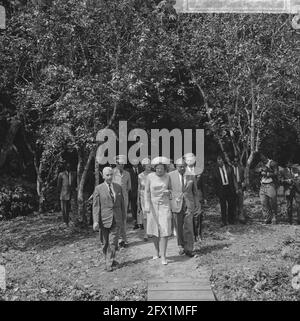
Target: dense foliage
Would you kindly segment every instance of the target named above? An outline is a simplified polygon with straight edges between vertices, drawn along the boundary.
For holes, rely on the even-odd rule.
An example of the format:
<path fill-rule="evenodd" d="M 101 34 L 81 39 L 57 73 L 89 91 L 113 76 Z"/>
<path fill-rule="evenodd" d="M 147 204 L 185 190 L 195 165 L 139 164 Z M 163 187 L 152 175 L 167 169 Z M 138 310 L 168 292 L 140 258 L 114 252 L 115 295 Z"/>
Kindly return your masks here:
<path fill-rule="evenodd" d="M 0 220 L 5 219 L 9 219 L 14 218 L 18 216 L 26 216 L 32 213 L 35 205 L 36 205 L 35 199 L 31 192 L 26 190 L 22 187 L 17 185 L 14 189 L 4 188 L 0 188 Z"/>
<path fill-rule="evenodd" d="M 46 193 L 55 183 L 60 163 L 67 153 L 73 157 L 74 167 L 77 171 L 79 214 L 83 214 L 84 188 L 88 172 L 92 170 L 97 146 L 95 138 L 99 128 L 110 127 L 117 130 L 119 120 L 129 120 L 129 129 L 139 127 L 148 130 L 152 128 L 206 128 L 206 159 L 214 159 L 219 148 L 228 159 L 231 154 L 237 154 L 246 166 L 248 174 L 255 151 L 262 151 L 283 163 L 290 159 L 299 163 L 300 125 L 299 88 L 300 60 L 297 50 L 297 32 L 291 28 L 290 19 L 287 15 L 250 15 L 215 14 L 197 15 L 177 14 L 163 1 L 118 0 L 84 1 L 69 0 L 29 1 L 1 1 L 7 7 L 9 18 L 6 30 L 0 32 L 0 127 L 4 138 L 0 143 L 1 152 L 0 167 L 4 170 L 11 164 L 9 154 L 21 160 L 22 173 L 33 167 L 37 181 L 37 187 L 41 211 Z M 288 151 L 283 155 L 281 148 L 288 146 Z"/>

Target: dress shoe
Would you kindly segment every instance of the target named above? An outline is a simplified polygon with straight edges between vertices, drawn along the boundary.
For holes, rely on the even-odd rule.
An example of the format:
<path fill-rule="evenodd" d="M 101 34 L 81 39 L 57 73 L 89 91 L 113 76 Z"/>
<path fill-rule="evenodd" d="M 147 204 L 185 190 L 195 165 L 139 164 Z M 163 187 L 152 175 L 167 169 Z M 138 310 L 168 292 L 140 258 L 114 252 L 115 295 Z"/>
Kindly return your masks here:
<path fill-rule="evenodd" d="M 113 271 L 112 266 L 106 266 L 105 269 L 107 272 L 112 272 Z"/>
<path fill-rule="evenodd" d="M 184 249 L 179 249 L 179 255 L 184 255 L 185 253 Z"/>
<path fill-rule="evenodd" d="M 144 230 L 144 227 L 142 223 L 140 226 L 141 231 L 142 230 Z"/>
<path fill-rule="evenodd" d="M 189 251 L 185 251 L 185 254 L 189 257 L 194 257 L 194 254 L 193 253 Z"/>
<path fill-rule="evenodd" d="M 265 224 L 272 224 L 272 221 L 265 221 Z"/>
<path fill-rule="evenodd" d="M 146 237 L 144 237 L 144 242 L 147 242 L 148 240 L 148 238 Z"/>
<path fill-rule="evenodd" d="M 135 224 L 133 228 L 133 230 L 135 230 L 139 228 L 139 225 L 137 224 Z"/>
<path fill-rule="evenodd" d="M 117 261 L 113 260 L 112 265 L 112 267 L 117 267 L 119 264 Z"/>

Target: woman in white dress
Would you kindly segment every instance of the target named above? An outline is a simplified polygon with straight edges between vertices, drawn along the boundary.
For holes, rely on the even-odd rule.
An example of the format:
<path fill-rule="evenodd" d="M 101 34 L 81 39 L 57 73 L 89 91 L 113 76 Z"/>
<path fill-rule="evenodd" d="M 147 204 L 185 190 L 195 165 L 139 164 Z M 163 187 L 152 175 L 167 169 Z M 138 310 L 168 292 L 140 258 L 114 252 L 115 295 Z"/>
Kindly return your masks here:
<path fill-rule="evenodd" d="M 144 171 L 138 175 L 138 202 L 137 206 L 138 210 L 137 218 L 137 222 L 139 225 L 143 225 L 144 229 L 144 242 L 148 241 L 147 232 L 147 214 L 145 211 L 145 188 L 147 176 L 152 172 L 151 160 L 148 158 L 144 158 L 141 163 L 144 169 Z"/>
<path fill-rule="evenodd" d="M 156 172 L 148 174 L 145 187 L 145 210 L 147 213 L 147 234 L 153 236 L 155 250 L 157 254 L 152 258 L 156 259 L 159 258 L 161 253 L 162 260 L 162 264 L 166 265 L 167 263 L 166 254 L 168 238 L 172 233 L 172 223 L 171 221 L 172 217 L 170 201 L 171 195 L 171 187 L 170 178 L 167 172 L 168 159 L 164 157 L 157 157 L 151 162 Z"/>

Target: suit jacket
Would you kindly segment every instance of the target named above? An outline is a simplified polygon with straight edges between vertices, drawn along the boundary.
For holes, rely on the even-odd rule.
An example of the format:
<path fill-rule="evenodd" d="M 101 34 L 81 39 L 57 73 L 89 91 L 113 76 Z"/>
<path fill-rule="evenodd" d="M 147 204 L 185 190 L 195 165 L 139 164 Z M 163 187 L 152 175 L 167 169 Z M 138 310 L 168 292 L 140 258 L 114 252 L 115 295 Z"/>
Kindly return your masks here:
<path fill-rule="evenodd" d="M 184 175 L 185 179 L 184 189 L 182 191 L 182 186 L 181 184 L 178 169 L 169 173 L 170 179 L 171 180 L 172 196 L 171 204 L 172 212 L 179 213 L 182 209 L 184 199 L 186 205 L 189 212 L 194 212 L 197 207 L 198 209 L 199 203 L 199 198 L 198 194 L 197 183 L 195 175 Z"/>
<path fill-rule="evenodd" d="M 114 225 L 121 227 L 124 223 L 125 217 L 125 211 L 123 194 L 121 186 L 115 183 L 111 183 L 115 192 L 114 203 L 111 197 L 106 183 L 102 183 L 96 187 L 93 196 L 93 221 L 94 223 L 98 222 L 100 227 L 109 228 L 114 227 Z"/>
<path fill-rule="evenodd" d="M 128 203 L 128 194 L 131 189 L 131 180 L 129 172 L 125 170 L 124 169 L 121 177 L 120 174 L 119 169 L 115 168 L 113 170 L 113 182 L 119 184 L 122 188 L 124 200 L 126 200 Z"/>
<path fill-rule="evenodd" d="M 132 167 L 131 169 L 130 167 L 129 171 L 131 182 L 131 188 L 130 195 L 133 196 L 137 196 L 138 190 L 138 176 L 140 172 L 138 168 L 137 170 L 137 174 Z"/>
<path fill-rule="evenodd" d="M 207 181 L 204 175 L 202 174 L 198 177 L 197 182 L 197 186 L 199 193 L 199 200 L 202 201 L 207 199 L 207 190 L 206 192 Z"/>
<path fill-rule="evenodd" d="M 222 179 L 219 168 L 220 167 L 216 166 L 213 177 L 215 192 L 218 197 L 221 197 L 222 195 L 223 188 Z M 235 194 L 238 188 L 236 180 L 234 175 L 233 170 L 231 166 L 225 165 L 226 170 L 228 179 L 229 187 L 229 188 L 233 195 L 234 194 Z"/>

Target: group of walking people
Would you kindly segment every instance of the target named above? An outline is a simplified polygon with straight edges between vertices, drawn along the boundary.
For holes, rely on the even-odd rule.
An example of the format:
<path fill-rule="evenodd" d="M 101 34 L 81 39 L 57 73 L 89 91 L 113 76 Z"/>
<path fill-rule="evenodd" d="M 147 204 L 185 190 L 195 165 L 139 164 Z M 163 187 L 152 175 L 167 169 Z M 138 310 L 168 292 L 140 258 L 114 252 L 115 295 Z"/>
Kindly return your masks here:
<path fill-rule="evenodd" d="M 143 239 L 146 243 L 150 237 L 154 245 L 153 259 L 161 259 L 162 265 L 167 265 L 167 247 L 169 237 L 176 234 L 179 254 L 193 257 L 194 242 L 201 237 L 201 232 L 203 213 L 201 206 L 206 203 L 206 195 L 202 172 L 204 168 L 197 168 L 195 154 L 189 153 L 171 164 L 169 159 L 165 157 L 147 158 L 143 159 L 140 164 L 136 161 L 132 160 L 132 168 L 125 170 L 126 156 L 118 155 L 115 159 L 115 167 L 105 167 L 102 172 L 103 183 L 96 187 L 92 196 L 93 203 L 92 207 L 93 229 L 100 232 L 100 238 L 105 259 L 107 271 L 112 271 L 117 264 L 115 260 L 117 248 L 128 246 L 127 237 L 127 214 L 130 206 L 133 219 L 133 229 L 144 229 Z M 300 224 L 300 168 L 289 163 L 286 168 L 280 170 L 276 162 L 261 155 L 258 170 L 261 178 L 260 185 L 260 196 L 265 223 L 270 224 L 274 216 L 278 223 L 277 206 L 277 192 L 279 185 L 283 186 L 287 201 L 287 212 L 289 221 L 292 225 L 293 203 L 295 199 L 297 214 L 297 223 Z M 222 156 L 218 156 L 216 167 L 212 174 L 214 192 L 219 199 L 221 212 L 221 227 L 237 223 L 245 223 L 245 217 L 243 207 L 246 184 L 245 179 L 245 170 L 236 156 L 229 165 Z M 59 174 L 58 183 L 60 193 L 61 205 L 64 221 L 68 225 L 69 221 L 68 214 L 70 206 L 70 190 L 74 180 L 70 170 L 66 168 Z"/>
<path fill-rule="evenodd" d="M 201 211 L 200 196 L 197 184 L 197 170 L 195 166 L 195 155 L 187 154 L 175 162 L 175 167 L 171 169 L 169 159 L 165 157 L 147 158 L 143 159 L 141 163 L 143 169 L 139 174 L 138 164 L 134 164 L 130 172 L 124 170 L 125 157 L 121 155 L 116 157 L 116 168 L 106 167 L 102 170 L 104 182 L 96 187 L 93 196 L 93 227 L 95 231 L 100 229 L 100 236 L 103 240 L 103 252 L 105 256 L 106 270 L 110 272 L 117 263 L 115 257 L 118 246 L 127 247 L 126 228 L 128 206 L 131 199 L 131 210 L 134 220 L 134 228 L 144 228 L 144 241 L 148 241 L 149 236 L 153 241 L 154 247 L 153 260 L 160 259 L 163 265 L 168 265 L 167 250 L 168 239 L 175 231 L 180 255 L 194 256 L 193 252 L 194 242 L 199 230 L 197 226 Z M 137 186 L 135 194 L 132 187 Z M 190 159 L 194 160 L 189 163 Z"/>

